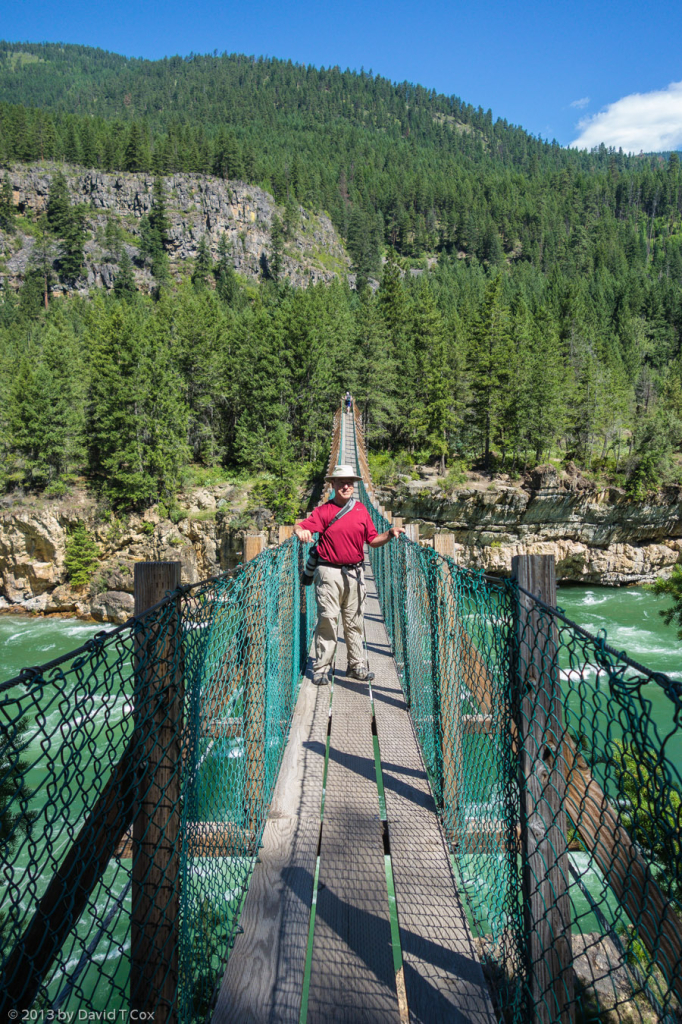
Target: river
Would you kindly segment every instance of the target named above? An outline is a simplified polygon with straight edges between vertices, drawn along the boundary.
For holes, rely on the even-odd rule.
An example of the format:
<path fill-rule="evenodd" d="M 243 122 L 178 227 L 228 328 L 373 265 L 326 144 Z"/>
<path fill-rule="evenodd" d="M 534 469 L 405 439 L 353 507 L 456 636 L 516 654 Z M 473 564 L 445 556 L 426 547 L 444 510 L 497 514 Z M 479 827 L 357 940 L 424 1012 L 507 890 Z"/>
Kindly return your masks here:
<path fill-rule="evenodd" d="M 677 640 L 675 628 L 664 624 L 657 611 L 666 606 L 666 599 L 657 597 L 641 588 L 561 587 L 557 601 L 568 617 L 593 633 L 605 628 L 611 646 L 627 652 L 631 657 L 654 670 L 682 679 L 682 643 Z M 44 664 L 80 646 L 103 627 L 73 619 L 34 618 L 23 616 L 0 616 L 0 681 L 13 677 L 24 667 Z M 111 925 L 110 941 L 98 948 L 95 960 L 113 959 L 112 969 L 124 991 L 129 937 L 130 895 L 127 886 L 129 870 L 113 860 L 106 877 L 108 897 L 98 909 L 101 917 L 110 911 L 115 897 L 120 901 L 122 911 Z M 97 969 L 91 968 L 80 976 L 77 989 L 68 995 L 67 979 L 76 969 L 89 921 L 85 919 L 78 928 L 84 935 L 74 940 L 65 975 L 58 974 L 50 986 L 50 999 L 64 999 L 63 1008 L 73 1010 L 90 1002 L 97 1009 L 112 1008 L 111 996 L 102 991 Z M 586 887 L 597 897 L 603 889 L 603 879 L 595 872 L 587 854 L 571 853 L 572 862 Z M 670 703 L 655 682 L 646 685 L 646 697 L 652 701 L 653 715 L 659 728 L 670 727 Z M 583 895 L 572 887 L 573 911 L 583 930 L 595 930 L 598 926 Z M 469 870 L 476 873 L 476 884 L 484 904 L 491 881 L 481 871 L 480 858 L 473 857 Z M 682 775 L 682 732 L 667 750 Z M 28 780 L 31 787 L 40 783 L 31 776 Z"/>
<path fill-rule="evenodd" d="M 559 589 L 558 602 L 569 618 L 592 632 L 606 628 L 609 644 L 650 668 L 682 680 L 682 641 L 677 641 L 675 628 L 664 624 L 657 612 L 668 605 L 668 599 L 654 595 L 640 587 L 617 588 L 565 586 Z M 41 665 L 75 649 L 103 628 L 100 624 L 85 623 L 76 619 L 0 615 L 0 680 L 11 678 L 26 666 Z"/>

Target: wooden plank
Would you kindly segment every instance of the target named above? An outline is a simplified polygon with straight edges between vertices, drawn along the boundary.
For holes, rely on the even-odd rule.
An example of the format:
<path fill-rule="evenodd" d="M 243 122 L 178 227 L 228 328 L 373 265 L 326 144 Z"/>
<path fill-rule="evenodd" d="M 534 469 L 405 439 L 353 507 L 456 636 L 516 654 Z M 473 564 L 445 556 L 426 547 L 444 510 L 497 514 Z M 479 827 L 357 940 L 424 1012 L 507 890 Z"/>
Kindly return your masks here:
<path fill-rule="evenodd" d="M 449 856 L 437 819 L 435 805 L 419 748 L 395 669 L 373 579 L 368 575 L 368 616 L 366 623 L 370 668 L 375 674 L 372 688 L 383 775 L 389 835 L 410 1021 L 414 1024 L 438 1024 L 442 1022 L 469 1022 L 473 1024 L 494 1024 L 496 1018 L 452 872 Z"/>
<path fill-rule="evenodd" d="M 206 737 L 227 739 L 234 738 L 241 738 L 243 734 L 243 717 L 237 716 L 238 717 L 216 718 L 204 719 L 201 723 L 201 736 Z"/>
<path fill-rule="evenodd" d="M 312 685 L 310 665 L 300 690 L 289 737 L 263 837 L 263 845 L 252 878 L 240 920 L 244 932 L 238 935 L 227 965 L 212 1020 L 214 1024 L 251 1024 L 297 1022 L 299 1016 L 320 824 L 320 810 L 326 737 L 329 714 L 329 688 Z"/>
<path fill-rule="evenodd" d="M 380 820 L 371 727 L 371 713 L 367 684 L 345 679 L 346 645 L 340 641 L 337 650 L 337 672 L 334 683 L 329 757 L 320 852 L 320 865 L 307 1024 L 400 1024 L 392 950 L 382 831 Z"/>
<path fill-rule="evenodd" d="M 191 822 L 186 822 L 185 831 L 187 838 L 187 856 L 195 857 L 250 856 L 254 854 L 254 842 L 255 838 L 253 833 L 231 822 Z M 129 829 L 117 845 L 114 854 L 119 860 L 133 857 L 133 844 L 132 829 Z"/>
<path fill-rule="evenodd" d="M 464 714 L 461 718 L 463 732 L 469 734 L 486 734 L 495 733 L 494 719 L 492 715 L 474 714 Z"/>

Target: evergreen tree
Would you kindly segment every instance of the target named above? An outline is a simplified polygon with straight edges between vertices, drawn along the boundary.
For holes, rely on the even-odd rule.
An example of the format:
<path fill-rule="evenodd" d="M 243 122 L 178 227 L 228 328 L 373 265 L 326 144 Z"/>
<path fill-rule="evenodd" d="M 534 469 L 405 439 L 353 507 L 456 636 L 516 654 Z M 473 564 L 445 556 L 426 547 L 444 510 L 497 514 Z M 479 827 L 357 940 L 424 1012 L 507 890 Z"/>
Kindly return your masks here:
<path fill-rule="evenodd" d="M 230 255 L 230 246 L 226 234 L 222 233 L 218 246 L 218 261 L 213 270 L 216 282 L 216 291 L 221 300 L 228 305 L 238 305 L 240 294 L 239 286 Z"/>
<path fill-rule="evenodd" d="M 356 355 L 354 381 L 350 382 L 355 400 L 362 412 L 365 435 L 369 443 L 386 442 L 389 436 L 390 425 L 395 418 L 397 409 L 395 400 L 396 374 L 395 357 L 392 350 L 387 326 L 379 311 L 377 300 L 365 291 L 357 319 Z"/>
<path fill-rule="evenodd" d="M 167 213 L 163 178 L 158 177 L 154 179 L 153 190 L 153 204 L 149 216 L 150 225 L 161 246 L 166 249 L 169 243 L 170 224 Z"/>
<path fill-rule="evenodd" d="M 35 296 L 39 283 L 43 306 L 46 311 L 49 303 L 50 289 L 55 277 L 53 269 L 61 251 L 49 231 L 47 216 L 44 212 L 38 220 L 36 239 L 31 255 L 30 268 L 21 290 L 20 305 L 31 315 L 35 315 L 38 311 L 35 307 Z"/>
<path fill-rule="evenodd" d="M 84 253 L 84 245 L 86 237 L 85 226 L 85 212 L 82 206 L 71 208 L 69 221 L 63 235 L 63 243 L 59 263 L 59 268 L 63 277 L 72 281 L 79 277 L 83 271 Z"/>
<path fill-rule="evenodd" d="M 211 275 L 213 263 L 207 240 L 206 235 L 202 235 L 198 245 L 197 254 L 195 265 L 191 279 L 193 284 L 197 290 L 205 289 L 208 285 L 209 277 Z"/>
<path fill-rule="evenodd" d="M 448 363 L 444 321 L 435 303 L 430 285 L 426 281 L 420 287 L 415 300 L 412 323 L 414 335 L 414 348 L 417 360 L 417 375 L 413 382 L 414 394 L 409 414 L 409 419 L 419 444 L 426 450 L 428 458 L 438 458 L 441 472 L 445 472 L 446 457 L 449 451 L 449 435 L 454 423 L 451 395 L 452 382 Z"/>
<path fill-rule="evenodd" d="M 140 227 L 140 253 L 151 261 L 152 273 L 159 284 L 166 283 L 169 277 L 169 267 L 167 253 L 169 241 L 170 224 L 168 218 L 166 208 L 163 182 L 159 177 L 154 180 L 152 209 L 147 217 L 142 219 Z"/>
<path fill-rule="evenodd" d="M 122 243 L 122 234 L 120 224 L 116 218 L 108 216 L 105 231 L 105 243 L 107 250 L 107 258 L 112 262 L 116 262 L 120 259 L 123 248 Z"/>
<path fill-rule="evenodd" d="M 530 452 L 536 464 L 541 462 L 544 455 L 550 453 L 554 443 L 564 432 L 570 396 L 569 379 L 562 359 L 555 326 L 547 315 L 532 319 L 525 302 L 519 302 L 513 314 L 512 331 L 516 352 L 511 365 L 508 389 L 509 402 L 506 409 L 513 410 L 514 423 L 509 439 L 515 455 L 522 454 L 526 463 Z"/>
<path fill-rule="evenodd" d="M 123 160 L 123 169 L 129 172 L 136 173 L 146 169 L 147 163 L 142 133 L 140 127 L 137 122 L 132 122 L 129 131 L 128 139 Z"/>
<path fill-rule="evenodd" d="M 502 278 L 499 273 L 487 287 L 485 297 L 473 328 L 468 369 L 472 394 L 472 422 L 481 446 L 484 465 L 488 472 L 491 468 L 491 443 L 503 411 L 511 366 L 512 344 L 510 335 L 508 311 L 502 300 L 501 286 Z"/>
<path fill-rule="evenodd" d="M 293 195 L 289 194 L 286 200 L 283 227 L 285 237 L 289 240 L 294 238 L 300 223 L 300 213 L 298 205 Z"/>
<path fill-rule="evenodd" d="M 220 127 L 214 147 L 212 167 L 212 173 L 219 177 L 238 180 L 244 178 L 241 153 L 239 145 L 233 131 Z"/>
<path fill-rule="evenodd" d="M 133 264 L 127 249 L 123 248 L 120 257 L 118 271 L 114 280 L 113 291 L 118 298 L 130 299 L 136 294 L 137 290 L 134 274 Z"/>
<path fill-rule="evenodd" d="M 657 594 L 671 597 L 673 602 L 670 607 L 659 611 L 667 626 L 673 623 L 677 626 L 677 633 L 678 639 L 682 640 L 682 565 L 678 564 L 673 567 L 672 574 L 668 579 L 659 578 L 652 586 L 652 590 Z"/>
<path fill-rule="evenodd" d="M 90 581 L 98 566 L 100 552 L 97 544 L 83 523 L 79 522 L 71 528 L 67 537 L 64 564 L 68 578 L 72 585 L 76 587 L 86 586 Z"/>
<path fill-rule="evenodd" d="M 7 173 L 5 173 L 0 190 L 0 230 L 4 231 L 11 234 L 15 229 L 14 219 L 15 215 L 12 186 Z"/>
<path fill-rule="evenodd" d="M 20 460 L 28 483 L 33 486 L 42 487 L 63 475 L 80 462 L 83 452 L 83 396 L 81 385 L 83 374 L 75 344 L 72 338 L 50 325 L 45 333 L 39 358 L 28 354 L 22 358 L 9 395 L 7 415 L 10 449 Z"/>
<path fill-rule="evenodd" d="M 70 229 L 72 218 L 71 201 L 67 182 L 62 172 L 58 171 L 53 175 L 50 185 L 47 207 L 47 226 L 53 235 L 60 238 L 64 238 Z"/>
<path fill-rule="evenodd" d="M 381 265 L 380 250 L 381 252 L 382 232 L 377 217 L 369 214 L 356 204 L 352 211 L 348 229 L 348 235 L 347 244 L 352 263 L 352 268 L 356 276 L 356 290 L 361 291 L 366 285 L 370 276 L 379 273 Z"/>
<path fill-rule="evenodd" d="M 273 214 L 271 223 L 270 240 L 270 255 L 268 261 L 268 267 L 269 275 L 275 283 L 279 282 L 283 268 L 283 254 L 284 234 L 282 224 L 277 214 Z"/>
<path fill-rule="evenodd" d="M 116 508 L 142 508 L 160 498 L 173 496 L 179 472 L 188 455 L 186 446 L 187 412 L 180 379 L 172 365 L 169 347 L 159 338 L 157 326 L 148 320 L 146 312 L 134 305 L 117 305 L 109 310 L 101 306 L 97 309 L 88 414 L 89 469 Z"/>

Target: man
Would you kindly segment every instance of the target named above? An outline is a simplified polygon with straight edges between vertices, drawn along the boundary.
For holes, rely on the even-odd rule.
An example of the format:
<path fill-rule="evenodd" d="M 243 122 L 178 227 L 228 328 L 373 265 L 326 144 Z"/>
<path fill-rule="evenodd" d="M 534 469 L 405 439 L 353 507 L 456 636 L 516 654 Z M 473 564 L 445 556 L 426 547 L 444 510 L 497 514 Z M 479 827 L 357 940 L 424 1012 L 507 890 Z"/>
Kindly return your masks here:
<path fill-rule="evenodd" d="M 334 485 L 335 493 L 331 500 L 315 509 L 310 516 L 295 526 L 294 532 L 302 543 L 311 543 L 314 531 L 323 534 L 318 542 L 319 561 L 314 574 L 314 581 L 318 614 L 314 643 L 315 660 L 313 681 L 318 685 L 328 683 L 330 676 L 330 668 L 336 644 L 336 626 L 340 610 L 342 616 L 348 657 L 348 677 L 366 681 L 370 676 L 364 661 L 363 638 L 363 613 L 366 592 L 362 567 L 365 543 L 374 548 L 381 547 L 405 530 L 393 527 L 378 536 L 366 506 L 357 500 L 334 524 L 333 519 L 353 497 L 355 483 L 361 479 L 349 465 L 340 465 L 325 479 Z"/>

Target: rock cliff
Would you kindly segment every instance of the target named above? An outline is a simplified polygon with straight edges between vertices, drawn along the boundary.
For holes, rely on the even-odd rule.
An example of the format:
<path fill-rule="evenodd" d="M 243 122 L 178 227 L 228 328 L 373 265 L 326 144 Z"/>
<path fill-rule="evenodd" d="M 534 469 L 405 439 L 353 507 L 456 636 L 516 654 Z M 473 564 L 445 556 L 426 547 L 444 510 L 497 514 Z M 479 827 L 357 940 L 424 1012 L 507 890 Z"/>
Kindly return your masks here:
<path fill-rule="evenodd" d="M 451 496 L 443 494 L 426 473 L 423 479 L 395 488 L 379 489 L 380 499 L 396 515 L 421 524 L 420 536 L 429 539 L 438 529 L 454 534 L 456 558 L 461 565 L 500 575 L 510 574 L 512 555 L 527 553 L 555 554 L 558 579 L 589 584 L 618 585 L 653 581 L 658 575 L 669 575 L 675 562 L 682 561 L 682 488 L 674 488 L 645 501 L 633 501 L 615 487 L 600 492 L 577 475 L 561 478 L 553 466 L 545 466 L 534 472 L 523 486 L 497 482 L 461 489 Z"/>
<path fill-rule="evenodd" d="M 250 501 L 248 491 L 229 483 L 183 493 L 173 522 L 157 507 L 122 520 L 101 517 L 94 499 L 83 490 L 61 500 L 5 497 L 0 508 L 0 611 L 73 614 L 107 623 L 123 623 L 133 612 L 133 563 L 142 560 L 180 560 L 183 582 L 191 583 L 234 567 L 242 556 L 245 513 Z M 379 489 L 380 500 L 396 514 L 421 525 L 420 535 L 427 543 L 436 531 L 449 531 L 454 535 L 456 560 L 462 565 L 501 575 L 509 574 L 514 553 L 552 553 L 556 557 L 559 580 L 611 585 L 647 582 L 669 573 L 682 556 L 682 489 L 673 489 L 647 501 L 630 501 L 618 490 L 600 491 L 561 482 L 552 466 L 535 472 L 524 487 L 501 483 L 472 486 L 447 497 L 428 476 L 407 486 Z M 78 522 L 84 522 L 99 546 L 99 562 L 88 587 L 74 588 L 68 583 L 65 560 L 68 531 Z M 251 515 L 258 528 L 269 530 L 269 542 L 277 541 L 272 515 L 262 508 Z"/>
<path fill-rule="evenodd" d="M 234 567 L 242 557 L 244 531 L 236 524 L 243 519 L 249 495 L 235 486 L 226 484 L 181 495 L 180 518 L 176 523 L 160 514 L 157 507 L 123 520 L 98 518 L 97 504 L 83 491 L 66 500 L 25 499 L 0 509 L 0 612 L 67 613 L 110 623 L 122 623 L 133 613 L 133 565 L 140 560 L 169 560 L 182 562 L 182 583 L 193 583 Z M 99 547 L 99 561 L 89 586 L 77 588 L 69 585 L 65 565 L 66 545 L 69 529 L 83 521 Z M 257 528 L 270 530 L 270 542 L 277 542 L 270 512 L 259 509 L 254 515 Z"/>
<path fill-rule="evenodd" d="M 110 240 L 105 237 L 108 220 L 118 225 L 120 242 L 134 261 L 137 284 L 144 291 L 152 287 L 151 272 L 139 255 L 140 219 L 152 210 L 153 176 L 144 174 L 109 173 L 45 164 L 34 166 L 18 166 L 8 172 L 18 212 L 28 218 L 14 235 L 0 234 L 0 279 L 7 279 L 12 287 L 18 288 L 29 265 L 35 240 L 31 232 L 32 217 L 46 208 L 52 176 L 58 168 L 64 173 L 73 203 L 86 205 L 88 240 L 85 245 L 85 274 L 79 281 L 55 286 L 55 294 L 78 292 L 85 295 L 91 286 L 112 287 L 117 268 Z M 183 261 L 196 258 L 200 238 L 205 235 L 213 256 L 217 258 L 219 241 L 225 233 L 230 247 L 230 257 L 235 271 L 250 279 L 262 277 L 271 253 L 271 226 L 274 213 L 284 218 L 284 210 L 278 209 L 272 196 L 255 186 L 196 174 L 178 174 L 163 178 L 169 224 L 169 255 L 172 272 L 180 278 Z M 283 275 L 297 287 L 349 274 L 349 258 L 327 215 L 315 215 L 299 206 L 297 228 L 284 244 Z"/>

